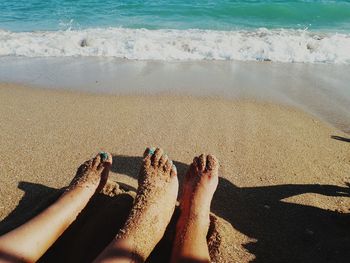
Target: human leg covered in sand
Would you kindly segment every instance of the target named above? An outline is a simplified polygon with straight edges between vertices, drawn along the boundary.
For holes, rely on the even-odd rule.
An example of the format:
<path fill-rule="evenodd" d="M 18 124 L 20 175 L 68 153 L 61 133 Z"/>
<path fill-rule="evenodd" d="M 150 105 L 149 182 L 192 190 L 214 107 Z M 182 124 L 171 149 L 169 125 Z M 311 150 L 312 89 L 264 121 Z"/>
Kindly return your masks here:
<path fill-rule="evenodd" d="M 95 262 L 144 262 L 161 239 L 174 212 L 178 191 L 178 184 L 177 171 L 175 166 L 162 149 L 146 148 L 138 180 L 139 185 L 132 209 L 124 226 L 117 235 L 95 260 Z M 62 194 L 58 200 L 39 214 L 21 226 L 0 237 L 0 262 L 36 262 L 62 234 L 77 217 L 95 193 L 100 191 L 107 181 L 109 170 L 112 163 L 112 156 L 107 153 L 100 153 L 94 158 L 81 165 L 67 190 Z M 219 165 L 217 159 L 211 155 L 200 155 L 199 157 L 195 157 L 185 177 L 182 195 L 180 201 L 180 216 L 177 223 L 176 232 L 171 259 L 172 262 L 210 262 L 206 237 L 209 225 L 210 204 L 218 183 L 218 169 Z"/>

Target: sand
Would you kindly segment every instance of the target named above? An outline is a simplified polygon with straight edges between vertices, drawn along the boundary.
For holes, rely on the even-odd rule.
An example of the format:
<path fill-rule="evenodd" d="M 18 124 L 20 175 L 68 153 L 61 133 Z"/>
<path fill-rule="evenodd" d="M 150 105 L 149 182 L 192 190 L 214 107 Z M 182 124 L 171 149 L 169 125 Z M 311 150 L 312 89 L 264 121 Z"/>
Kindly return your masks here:
<path fill-rule="evenodd" d="M 103 93 L 118 95 L 182 95 L 199 97 L 206 96 L 230 99 L 252 99 L 298 107 L 304 111 L 312 114 L 343 131 L 350 134 L 350 91 L 349 87 L 350 79 L 350 65 L 334 64 L 287 63 L 246 61 L 183 61 L 179 62 L 142 60 L 134 60 L 98 57 L 44 57 L 40 58 L 16 57 L 0 57 L 0 82 L 14 83 L 36 87 L 75 90 L 80 92 Z"/>
<path fill-rule="evenodd" d="M 350 171 L 350 152 L 349 135 L 341 132 L 312 116 L 292 107 L 258 101 L 172 96 L 126 96 L 85 94 L 76 92 L 35 89 L 5 84 L 0 84 L 0 195 L 0 219 L 0 232 L 3 233 L 21 223 L 28 217 L 57 196 L 58 190 L 69 183 L 79 165 L 100 150 L 107 150 L 113 154 L 113 164 L 110 180 L 129 190 L 127 194 L 112 190 L 97 198 L 115 205 L 121 216 L 116 219 L 115 228 L 122 223 L 132 202 L 132 192 L 137 186 L 137 176 L 142 154 L 146 146 L 161 146 L 176 163 L 181 178 L 194 156 L 203 152 L 215 154 L 221 163 L 219 186 L 213 200 L 212 211 L 216 216 L 216 229 L 221 241 L 217 257 L 219 262 L 345 262 L 350 256 Z M 96 218 L 100 206 L 91 203 L 90 218 Z M 107 226 L 113 223 L 111 217 L 103 216 Z M 114 230 L 108 231 L 104 234 L 110 238 Z M 80 235 L 89 231 L 79 231 Z"/>

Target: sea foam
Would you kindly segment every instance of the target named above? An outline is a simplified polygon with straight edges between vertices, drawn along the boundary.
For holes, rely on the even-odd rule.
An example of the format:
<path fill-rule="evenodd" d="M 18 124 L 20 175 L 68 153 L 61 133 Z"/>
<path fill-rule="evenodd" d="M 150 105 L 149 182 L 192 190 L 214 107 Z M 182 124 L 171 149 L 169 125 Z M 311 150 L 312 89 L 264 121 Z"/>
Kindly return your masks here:
<path fill-rule="evenodd" d="M 23 32 L 13 32 L 0 30 L 0 56 L 52 57 L 73 56 L 95 56 L 123 58 L 133 60 L 163 60 L 167 61 L 200 60 L 227 60 L 295 62 L 310 63 L 334 63 L 350 64 L 350 34 L 341 33 L 317 33 L 304 30 L 281 29 L 277 30 L 260 29 L 253 31 L 238 31 L 190 30 L 178 30 L 168 29 L 158 30 L 115 28 L 96 28 L 92 29 L 57 31 Z"/>

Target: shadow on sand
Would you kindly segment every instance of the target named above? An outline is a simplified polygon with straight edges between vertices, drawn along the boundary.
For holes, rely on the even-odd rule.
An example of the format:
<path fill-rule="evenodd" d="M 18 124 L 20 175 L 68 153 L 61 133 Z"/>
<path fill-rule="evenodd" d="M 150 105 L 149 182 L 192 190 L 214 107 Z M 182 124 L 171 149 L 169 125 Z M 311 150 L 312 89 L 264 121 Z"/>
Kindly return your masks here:
<path fill-rule="evenodd" d="M 339 136 L 332 135 L 331 138 L 337 140 L 345 142 L 350 142 L 350 138 L 347 138 Z"/>
<path fill-rule="evenodd" d="M 315 184 L 303 185 L 284 185 L 253 187 L 238 187 L 221 177 L 212 205 L 212 211 L 232 224 L 235 229 L 257 241 L 243 245 L 247 250 L 256 256 L 255 262 L 347 262 L 350 257 L 350 215 L 323 209 L 317 207 L 292 203 L 282 200 L 286 198 L 303 194 L 312 193 L 329 196 L 350 197 L 350 188 L 330 185 L 319 185 Z"/>
<path fill-rule="evenodd" d="M 90 201 L 87 206 L 81 213 L 76 220 L 55 243 L 38 262 L 90 262 L 105 248 L 125 222 L 132 205 L 133 197 L 125 193 L 121 193 L 113 197 L 101 194 L 95 195 Z M 7 216 L 0 224 L 0 234 L 4 233 L 18 226 L 37 214 L 43 209 L 56 200 L 63 191 L 63 189 L 58 189 L 50 188 L 40 184 L 35 184 L 28 182 L 20 182 L 18 187 L 25 192 L 24 196 L 14 211 Z M 41 197 L 44 192 L 46 194 L 46 198 Z M 28 209 L 31 203 L 33 209 Z"/>
<path fill-rule="evenodd" d="M 224 178 L 220 178 L 219 185 L 212 204 L 212 211 L 229 222 L 235 229 L 257 241 L 242 245 L 255 256 L 254 262 L 348 262 L 350 255 L 350 214 L 327 210 L 312 206 L 297 204 L 284 201 L 285 198 L 308 193 L 338 197 L 350 198 L 350 188 L 330 185 L 319 185 L 315 184 L 303 185 L 282 185 L 255 187 L 238 187 Z M 92 199 L 87 207 L 75 222 L 55 244 L 42 259 L 41 262 L 89 262 L 106 246 L 125 221 L 132 204 L 132 197 L 125 193 L 112 198 L 104 195 L 98 195 Z M 0 223 L 0 233 L 4 233 L 20 224 L 37 213 L 44 207 L 43 203 L 33 207 L 46 195 L 46 205 L 55 200 L 62 190 L 47 187 L 43 185 L 24 182 L 20 182 L 18 187 L 26 193 L 14 211 Z M 125 156 L 114 156 L 112 171 L 132 177 L 137 179 L 138 169 L 142 161 L 141 157 Z M 189 166 L 179 162 L 174 162 L 178 169 L 179 175 L 183 175 Z M 152 262 L 165 262 L 165 258 L 153 257 Z M 169 247 L 167 247 L 163 250 L 170 254 Z M 95 220 L 88 221 L 89 217 Z M 68 260 L 66 255 L 70 255 Z"/>

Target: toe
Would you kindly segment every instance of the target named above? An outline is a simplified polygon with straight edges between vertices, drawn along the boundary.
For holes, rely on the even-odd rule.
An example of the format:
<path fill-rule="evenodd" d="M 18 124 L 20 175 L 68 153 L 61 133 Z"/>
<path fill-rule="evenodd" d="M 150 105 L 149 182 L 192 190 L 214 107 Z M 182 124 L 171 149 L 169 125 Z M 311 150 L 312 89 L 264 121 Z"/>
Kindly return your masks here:
<path fill-rule="evenodd" d="M 163 150 L 161 148 L 157 148 L 151 158 L 152 164 L 153 166 L 157 166 L 159 165 L 159 161 L 161 157 L 163 154 Z"/>
<path fill-rule="evenodd" d="M 151 160 L 153 155 L 155 151 L 155 148 L 153 147 L 147 147 L 145 151 L 143 157 L 144 155 L 143 163 L 143 167 L 147 169 L 148 168 L 151 166 Z"/>
<path fill-rule="evenodd" d="M 102 151 L 100 151 L 99 154 L 100 157 L 102 162 L 108 162 L 106 161 L 111 160 L 111 156 L 108 152 Z"/>
<path fill-rule="evenodd" d="M 206 166 L 206 156 L 203 154 L 201 154 L 198 159 L 198 167 L 200 171 L 204 171 L 204 170 Z"/>
<path fill-rule="evenodd" d="M 217 170 L 219 165 L 219 163 L 217 159 L 214 155 L 209 154 L 207 157 L 206 164 L 206 170 L 208 171 Z"/>
<path fill-rule="evenodd" d="M 164 166 L 164 170 L 166 173 L 170 173 L 171 169 L 172 169 L 173 163 L 171 160 L 167 160 Z"/>
<path fill-rule="evenodd" d="M 160 167 L 164 167 L 165 164 L 168 159 L 168 158 L 167 154 L 163 154 L 160 159 L 159 161 L 159 165 Z"/>
<path fill-rule="evenodd" d="M 101 163 L 101 158 L 100 154 L 97 154 L 92 160 L 92 165 L 93 169 L 97 169 L 98 167 Z"/>
<path fill-rule="evenodd" d="M 92 167 L 92 160 L 89 160 L 85 162 L 79 166 L 76 174 L 82 174 L 88 170 L 88 169 Z"/>
<path fill-rule="evenodd" d="M 84 168 L 89 168 L 93 167 L 93 160 L 95 159 L 91 159 L 86 161 L 80 166 L 86 167 Z"/>
<path fill-rule="evenodd" d="M 192 164 L 191 163 L 191 168 L 192 168 L 196 171 L 200 170 L 199 167 L 199 157 L 194 157 Z"/>
<path fill-rule="evenodd" d="M 96 158 L 100 157 L 100 162 L 98 166 L 98 169 L 102 169 L 106 167 L 110 167 L 112 164 L 112 155 L 110 153 L 106 152 L 100 152 Z"/>
<path fill-rule="evenodd" d="M 112 165 L 113 161 L 113 159 L 112 155 L 108 152 L 106 152 L 108 157 L 106 161 L 104 162 L 107 163 L 110 165 Z"/>
<path fill-rule="evenodd" d="M 170 171 L 170 175 L 173 177 L 177 176 L 177 169 L 175 165 L 173 164 Z"/>
<path fill-rule="evenodd" d="M 145 168 L 149 168 L 151 165 L 151 155 L 146 155 L 143 160 L 143 167 Z"/>
<path fill-rule="evenodd" d="M 154 154 L 155 150 L 155 148 L 153 147 L 147 147 L 143 155 L 144 158 L 148 156 L 150 156 Z"/>

